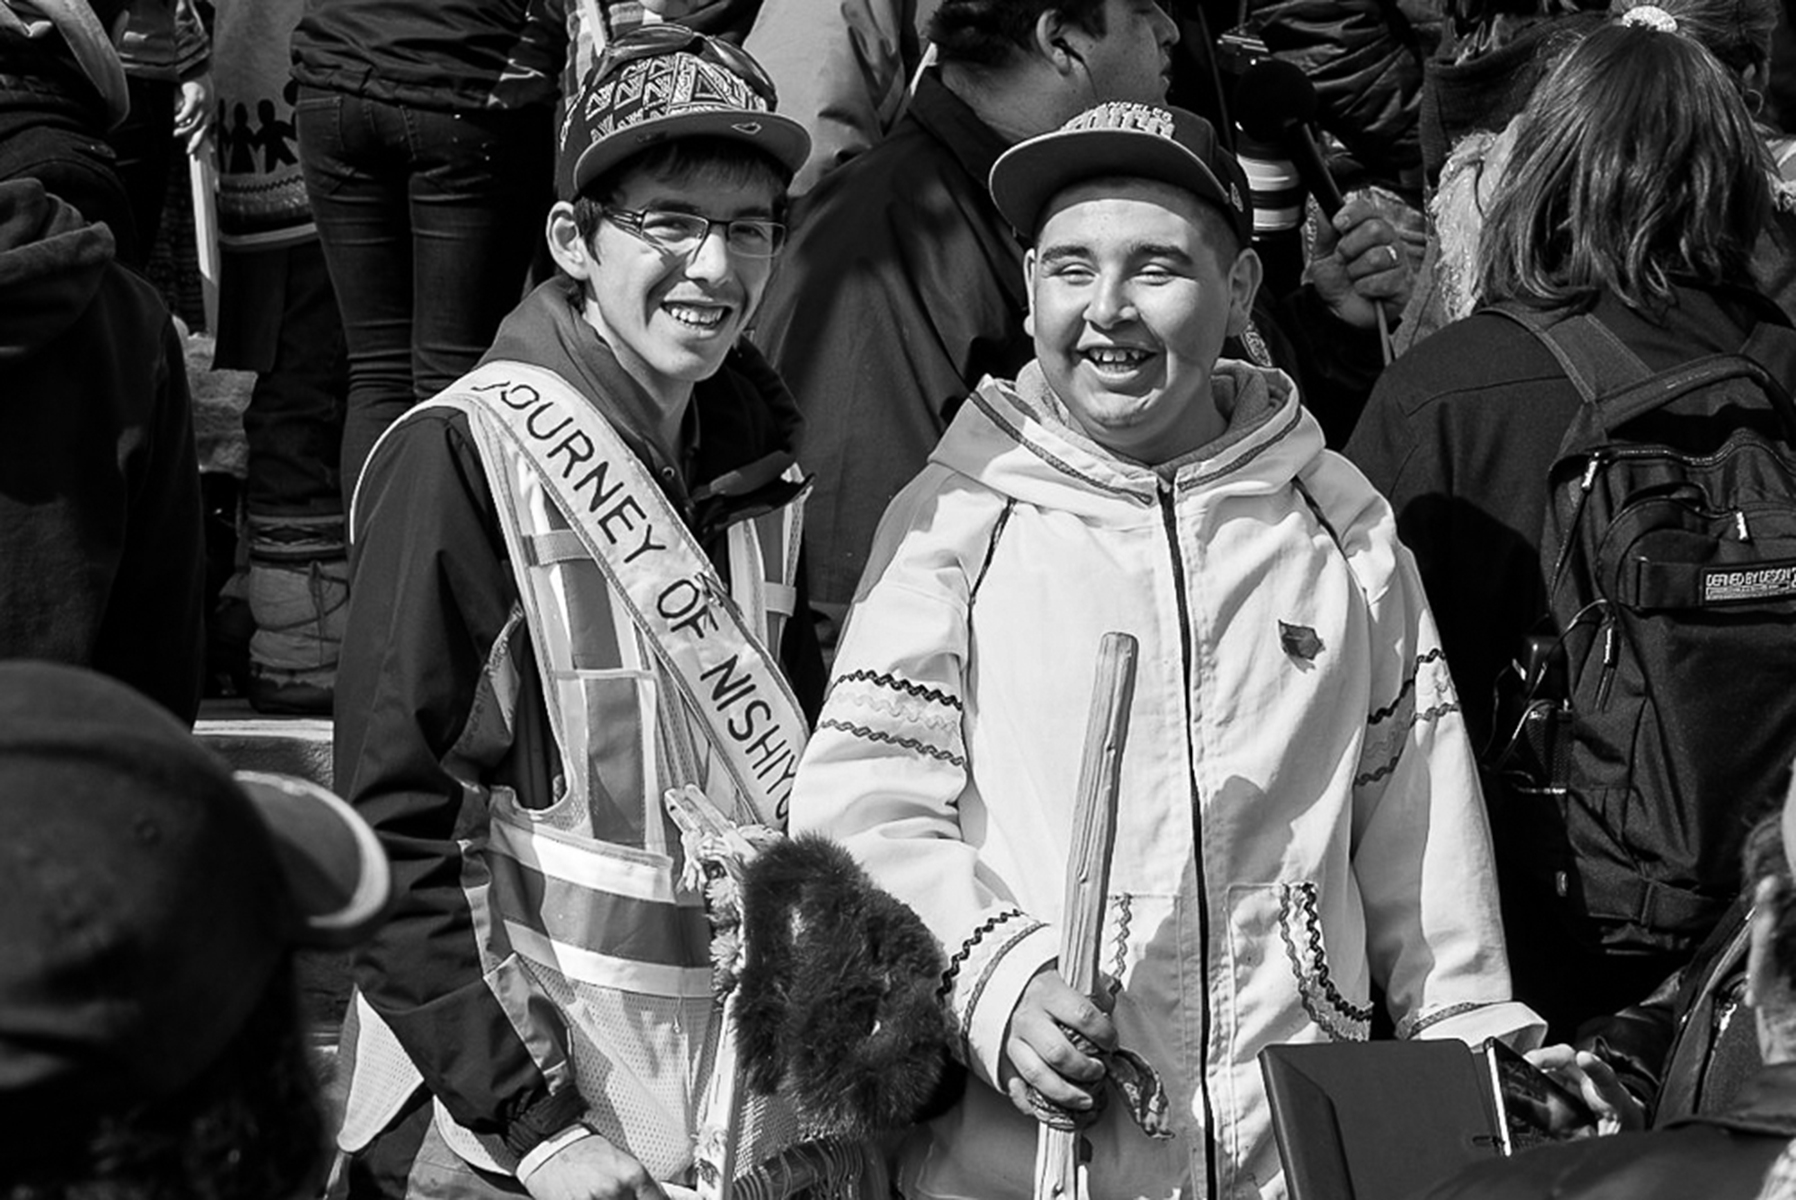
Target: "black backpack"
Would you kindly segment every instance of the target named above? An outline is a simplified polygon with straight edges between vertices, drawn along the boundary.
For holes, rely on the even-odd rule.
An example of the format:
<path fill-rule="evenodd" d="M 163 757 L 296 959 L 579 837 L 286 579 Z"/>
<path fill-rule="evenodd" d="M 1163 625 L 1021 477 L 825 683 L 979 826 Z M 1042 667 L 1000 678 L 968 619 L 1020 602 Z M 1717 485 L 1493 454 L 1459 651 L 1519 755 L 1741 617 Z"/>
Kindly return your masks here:
<path fill-rule="evenodd" d="M 1796 752 L 1796 409 L 1785 386 L 1796 379 L 1796 329 L 1761 323 L 1738 353 L 1713 355 L 1655 374 L 1596 318 L 1502 305 L 1494 309 L 1524 325 L 1549 347 L 1585 400 L 1552 461 L 1541 552 L 1549 613 L 1521 655 L 1487 766 L 1532 815 L 1525 852 L 1535 882 L 1551 889 L 1551 903 L 1579 943 L 1609 953 L 1678 954 L 1693 949 L 1738 894 L 1742 883 L 1738 856 L 1747 826 Z"/>

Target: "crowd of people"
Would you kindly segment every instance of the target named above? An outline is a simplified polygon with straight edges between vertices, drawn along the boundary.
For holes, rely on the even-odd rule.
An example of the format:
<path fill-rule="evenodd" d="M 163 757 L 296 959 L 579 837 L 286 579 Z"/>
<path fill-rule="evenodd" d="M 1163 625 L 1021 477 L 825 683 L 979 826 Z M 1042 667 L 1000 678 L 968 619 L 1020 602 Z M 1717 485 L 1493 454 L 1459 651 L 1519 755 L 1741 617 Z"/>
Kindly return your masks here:
<path fill-rule="evenodd" d="M 1778 7 L 1770 0 L 1453 4 L 1013 0 L 805 5 L 795 0 L 3 0 L 0 49 L 0 661 L 0 697 L 0 801 L 18 816 L 0 889 L 0 1196 L 663 1199 L 810 1152 L 812 1196 L 1004 1199 L 1034 1194 L 1040 1128 L 1076 1129 L 1092 1197 L 1281 1197 L 1286 1187 L 1259 1055 L 1268 1045 L 1417 1038 L 1512 1045 L 1587 1105 L 1571 1141 L 1439 1182 L 1443 1196 L 1796 1197 L 1796 784 L 1796 402 L 1792 144 L 1776 126 Z M 846 1155 L 777 1095 L 734 1100 L 741 907 L 758 853 L 783 836 L 826 841 L 941 954 L 905 953 L 954 1062 L 873 1105 L 890 1123 Z M 219 597 L 206 556 L 183 332 L 140 272 L 172 160 L 215 154 L 222 275 L 216 365 L 253 371 L 239 593 L 254 623 L 246 694 L 261 711 L 332 714 L 335 789 L 231 772 L 192 740 Z M 1113 631 L 1137 644 L 1091 989 L 1063 961 L 1097 647 Z M 354 946 L 354 987 L 323 1104 L 291 1001 L 294 948 Z M 851 947 L 801 937 L 802 911 L 787 931 L 851 1037 L 878 1040 L 882 933 Z M 1291 121 L 1237 120 L 1272 87 L 1300 89 Z"/>

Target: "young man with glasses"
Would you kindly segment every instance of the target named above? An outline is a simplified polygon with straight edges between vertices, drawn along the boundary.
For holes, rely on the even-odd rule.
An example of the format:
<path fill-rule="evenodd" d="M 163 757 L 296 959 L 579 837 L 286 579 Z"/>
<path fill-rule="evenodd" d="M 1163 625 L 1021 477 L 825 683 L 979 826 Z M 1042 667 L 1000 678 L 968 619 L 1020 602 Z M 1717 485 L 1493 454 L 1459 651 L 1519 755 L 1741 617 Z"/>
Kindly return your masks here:
<path fill-rule="evenodd" d="M 343 1180 L 348 1196 L 663 1197 L 663 1183 L 691 1184 L 701 1104 L 717 1035 L 704 908 L 679 881 L 682 854 L 663 796 L 690 783 L 736 820 L 780 827 L 821 672 L 809 625 L 796 621 L 799 485 L 788 448 L 799 418 L 777 376 L 738 336 L 759 302 L 782 243 L 786 185 L 809 147 L 803 128 L 772 113 L 772 86 L 738 49 L 665 25 L 616 39 L 567 110 L 547 240 L 561 276 L 534 291 L 507 319 L 480 367 L 394 426 L 372 453 L 351 512 L 353 601 L 338 690 L 338 782 L 379 832 L 395 862 L 397 914 L 357 962 L 358 995 L 343 1057 L 352 1074 L 340 1143 L 350 1154 Z"/>

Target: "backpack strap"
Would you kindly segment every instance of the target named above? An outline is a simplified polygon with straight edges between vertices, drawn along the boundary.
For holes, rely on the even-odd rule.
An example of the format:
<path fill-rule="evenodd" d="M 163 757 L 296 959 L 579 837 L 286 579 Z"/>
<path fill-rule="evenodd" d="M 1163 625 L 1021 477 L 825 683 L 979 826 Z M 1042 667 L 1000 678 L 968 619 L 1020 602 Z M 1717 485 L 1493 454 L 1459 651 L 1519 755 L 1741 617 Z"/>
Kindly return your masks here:
<path fill-rule="evenodd" d="M 1790 444 L 1796 445 L 1796 407 L 1788 390 L 1796 378 L 1796 329 L 1774 322 L 1757 322 L 1738 352 L 1708 356 L 1659 374 L 1655 374 L 1606 324 L 1590 313 L 1567 317 L 1562 310 L 1542 310 L 1507 301 L 1483 309 L 1514 321 L 1533 333 L 1553 354 L 1588 407 L 1590 429 L 1604 434 L 1692 385 L 1750 372 L 1761 384 Z M 1655 380 L 1654 394 L 1637 394 L 1618 409 L 1607 409 L 1599 402 L 1651 379 Z M 1560 451 L 1565 454 L 1580 441 L 1580 423 L 1574 422 Z"/>
<path fill-rule="evenodd" d="M 1601 397 L 1649 379 L 1654 372 L 1603 323 L 1591 313 L 1566 316 L 1563 310 L 1543 310 L 1507 301 L 1486 308 L 1525 327 L 1551 352 L 1586 403 L 1593 404 Z"/>
<path fill-rule="evenodd" d="M 1792 445 L 1796 445 L 1796 402 L 1792 401 L 1790 389 L 1796 382 L 1796 328 L 1772 322 L 1760 322 L 1754 328 L 1738 353 L 1764 368 L 1768 377 L 1765 381 L 1767 394 L 1784 427 L 1785 435 Z"/>

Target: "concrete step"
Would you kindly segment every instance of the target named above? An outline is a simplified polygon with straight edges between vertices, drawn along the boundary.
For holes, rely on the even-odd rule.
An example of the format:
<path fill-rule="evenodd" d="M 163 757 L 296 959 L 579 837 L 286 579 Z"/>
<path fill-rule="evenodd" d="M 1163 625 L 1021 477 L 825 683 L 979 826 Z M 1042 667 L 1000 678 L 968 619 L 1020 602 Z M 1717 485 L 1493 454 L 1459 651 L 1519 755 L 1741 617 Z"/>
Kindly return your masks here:
<path fill-rule="evenodd" d="M 332 722 L 326 717 L 268 716 L 256 713 L 244 700 L 208 700 L 202 706 L 194 734 L 236 769 L 274 772 L 300 776 L 328 788 L 332 787 Z"/>

